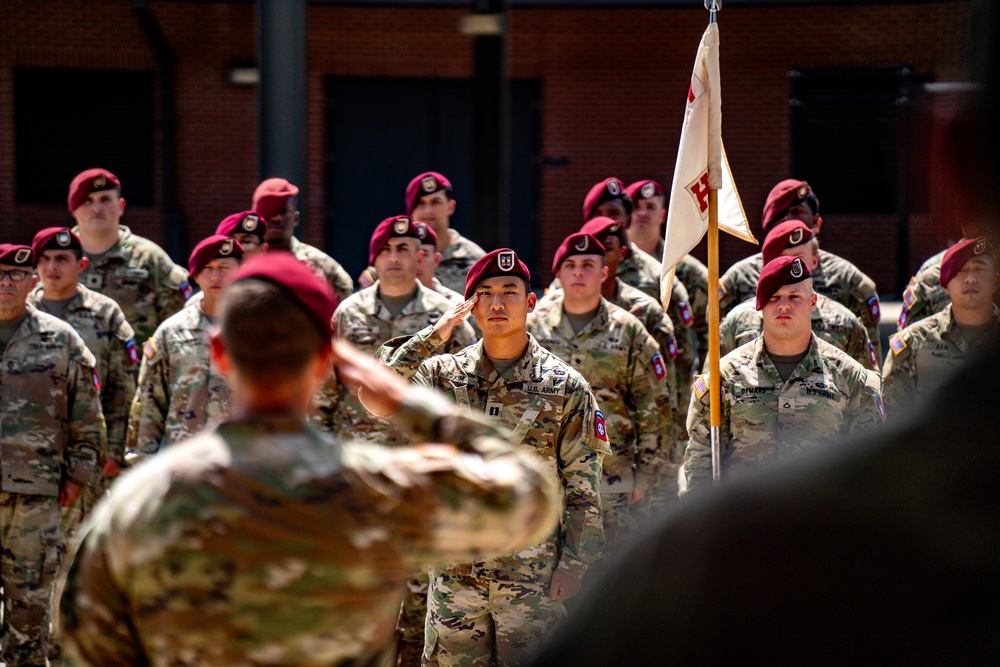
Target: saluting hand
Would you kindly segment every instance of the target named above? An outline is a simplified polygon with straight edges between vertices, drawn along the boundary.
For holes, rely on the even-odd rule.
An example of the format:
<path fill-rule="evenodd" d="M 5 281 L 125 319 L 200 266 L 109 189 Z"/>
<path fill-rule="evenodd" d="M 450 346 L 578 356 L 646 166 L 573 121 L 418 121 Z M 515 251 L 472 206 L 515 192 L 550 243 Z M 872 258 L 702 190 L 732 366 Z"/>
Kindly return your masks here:
<path fill-rule="evenodd" d="M 450 337 L 453 330 L 457 326 L 468 317 L 478 299 L 478 295 L 474 294 L 471 298 L 461 303 L 454 306 L 441 316 L 434 327 L 435 332 L 441 337 L 442 341 L 447 341 Z"/>

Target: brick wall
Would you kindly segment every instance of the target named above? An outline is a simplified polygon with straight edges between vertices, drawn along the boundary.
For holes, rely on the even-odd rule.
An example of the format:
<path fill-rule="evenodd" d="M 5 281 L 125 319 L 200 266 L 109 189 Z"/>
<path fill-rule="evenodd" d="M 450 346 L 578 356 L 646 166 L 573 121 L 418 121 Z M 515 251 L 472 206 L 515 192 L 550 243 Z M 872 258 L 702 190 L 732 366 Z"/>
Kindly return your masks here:
<path fill-rule="evenodd" d="M 564 165 L 546 164 L 541 170 L 540 257 L 549 257 L 562 238 L 580 225 L 582 198 L 592 183 L 613 174 L 628 182 L 648 176 L 670 183 L 691 65 L 708 14 L 695 2 L 690 9 L 514 9 L 510 17 L 510 74 L 515 77 L 534 77 L 543 80 L 542 154 L 567 158 Z M 725 142 L 736 181 L 755 229 L 766 193 L 775 182 L 789 176 L 788 71 L 791 67 L 835 67 L 909 64 L 938 81 L 966 80 L 970 3 L 945 1 L 872 5 L 728 8 L 720 14 Z M 189 248 L 225 215 L 248 206 L 257 179 L 256 92 L 226 83 L 229 66 L 255 59 L 255 32 L 253 4 L 199 3 L 154 0 L 149 4 L 176 55 L 179 193 Z M 308 89 L 309 183 L 307 241 L 321 245 L 324 206 L 324 77 L 331 75 L 441 77 L 471 76 L 471 40 L 458 34 L 459 8 L 371 8 L 316 5 L 309 7 Z M 154 57 L 128 0 L 53 0 L 5 15 L 0 34 L 0 238 L 26 242 L 39 227 L 70 221 L 64 207 L 16 206 L 14 195 L 13 67 L 20 66 L 156 69 Z M 891 285 L 895 271 L 894 219 L 825 216 L 824 247 L 851 258 L 882 285 Z M 913 164 L 924 205 L 910 217 L 912 268 L 955 235 L 955 218 L 942 172 L 925 150 L 922 164 Z M 161 196 L 156 207 L 128 210 L 125 221 L 141 234 L 166 243 Z M 918 130 L 935 128 L 955 102 L 946 96 L 921 102 Z M 746 244 L 726 238 L 721 243 L 722 267 L 752 251 Z M 61 100 L 69 114 L 81 100 Z"/>

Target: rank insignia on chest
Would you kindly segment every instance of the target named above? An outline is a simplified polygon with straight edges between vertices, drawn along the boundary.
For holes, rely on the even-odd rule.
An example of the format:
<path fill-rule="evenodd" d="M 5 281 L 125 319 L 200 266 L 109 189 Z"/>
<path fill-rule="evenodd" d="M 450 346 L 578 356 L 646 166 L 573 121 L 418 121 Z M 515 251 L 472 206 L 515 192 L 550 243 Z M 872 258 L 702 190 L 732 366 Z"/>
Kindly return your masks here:
<path fill-rule="evenodd" d="M 900 354 L 907 346 L 906 342 L 903 339 L 900 334 L 897 333 L 890 337 L 889 342 L 890 347 L 895 355 Z"/>
<path fill-rule="evenodd" d="M 870 315 L 873 321 L 878 322 L 880 314 L 880 310 L 879 303 L 877 295 L 874 295 L 867 300 L 867 306 L 869 310 Z"/>
<path fill-rule="evenodd" d="M 671 335 L 667 342 L 667 347 L 668 355 L 671 359 L 675 359 L 678 355 L 679 351 L 678 350 L 676 338 L 674 335 Z"/>
<path fill-rule="evenodd" d="M 666 372 L 661 355 L 657 352 L 652 358 L 651 362 L 654 373 L 657 378 L 662 380 L 666 375 Z"/>
<path fill-rule="evenodd" d="M 685 324 L 689 325 L 693 323 L 693 315 L 689 303 L 685 301 L 681 303 L 681 316 Z"/>
<path fill-rule="evenodd" d="M 706 381 L 704 376 L 700 375 L 695 381 L 693 387 L 697 397 L 700 399 L 709 391 L 709 387 Z"/>
<path fill-rule="evenodd" d="M 183 281 L 179 287 L 185 301 L 189 300 L 193 294 L 193 289 L 188 281 Z"/>
<path fill-rule="evenodd" d="M 139 355 L 136 343 L 135 343 L 134 339 L 129 339 L 126 345 L 126 350 L 131 364 L 134 365 L 139 363 Z"/>
<path fill-rule="evenodd" d="M 595 410 L 595 434 L 598 439 L 607 442 L 606 424 L 605 423 L 603 413 L 599 410 Z"/>
<path fill-rule="evenodd" d="M 876 352 L 873 343 L 869 342 L 868 344 L 871 363 L 876 369 L 879 368 Z"/>

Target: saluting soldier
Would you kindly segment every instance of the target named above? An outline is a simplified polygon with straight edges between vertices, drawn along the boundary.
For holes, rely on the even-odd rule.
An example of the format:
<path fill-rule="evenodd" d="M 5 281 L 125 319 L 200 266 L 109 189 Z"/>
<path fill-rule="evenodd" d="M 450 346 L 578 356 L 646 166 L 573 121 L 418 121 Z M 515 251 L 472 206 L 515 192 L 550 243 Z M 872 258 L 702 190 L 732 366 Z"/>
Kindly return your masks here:
<path fill-rule="evenodd" d="M 39 231 L 33 239 L 32 246 L 39 283 L 28 297 L 28 303 L 40 311 L 57 317 L 71 325 L 94 356 L 97 375 L 100 381 L 100 399 L 107 430 L 107 455 L 102 477 L 97 484 L 85 487 L 80 501 L 64 509 L 64 529 L 68 535 L 89 512 L 109 480 L 117 476 L 124 462 L 125 445 L 129 407 L 135 393 L 135 366 L 139 361 L 139 354 L 132 329 L 120 307 L 111 299 L 87 288 L 77 282 L 90 262 L 84 255 L 79 237 L 67 227 L 53 227 Z"/>
<path fill-rule="evenodd" d="M 126 458 L 126 462 L 132 465 L 198 432 L 207 426 L 220 423 L 228 416 L 230 404 L 228 388 L 219 371 L 210 362 L 209 337 L 220 310 L 223 295 L 234 279 L 243 257 L 242 245 L 228 236 L 212 235 L 197 244 L 189 257 L 189 271 L 201 288 L 203 296 L 200 306 L 185 308 L 162 324 L 144 346 L 137 391 L 131 406 Z"/>
<path fill-rule="evenodd" d="M 88 288 L 113 299 L 121 308 L 134 331 L 137 343 L 142 345 L 164 321 L 182 308 L 186 300 L 192 296 L 188 273 L 173 262 L 164 250 L 150 240 L 133 234 L 129 228 L 119 223 L 125 211 L 126 201 L 121 195 L 121 183 L 115 175 L 105 169 L 95 168 L 83 171 L 74 178 L 69 187 L 68 207 L 76 222 L 73 231 L 79 236 L 83 250 L 90 261 L 80 281 Z"/>
<path fill-rule="evenodd" d="M 345 299 L 354 292 L 354 283 L 349 273 L 334 259 L 321 250 L 303 242 L 293 235 L 300 219 L 298 204 L 299 187 L 282 178 L 270 178 L 260 182 L 253 195 L 251 209 L 267 222 L 265 240 L 269 250 L 287 251 L 311 268 L 322 278 L 328 282 L 340 300 Z"/>
<path fill-rule="evenodd" d="M 893 415 L 920 404 L 916 399 L 927 394 L 963 364 L 972 351 L 988 343 L 999 328 L 1000 310 L 992 303 L 999 284 L 993 247 L 983 236 L 957 242 L 945 252 L 940 267 L 940 278 L 950 302 L 942 311 L 908 326 L 890 338 L 890 352 L 883 368 L 883 391 L 888 408 Z"/>
<path fill-rule="evenodd" d="M 31 247 L 0 243 L 0 433 L 3 472 L 0 476 L 0 548 L 3 552 L 0 579 L 3 595 L 0 659 L 9 666 L 45 667 L 50 652 L 56 653 L 50 634 L 51 599 L 65 544 L 60 507 L 67 508 L 77 502 L 84 488 L 98 484 L 104 464 L 107 434 L 100 402 L 100 383 L 93 355 L 70 325 L 27 304 L 27 297 L 37 281 Z"/>
<path fill-rule="evenodd" d="M 864 325 L 875 350 L 877 365 L 883 358 L 879 331 L 880 305 L 875 282 L 847 260 L 820 248 L 818 267 L 812 272 L 815 292 L 822 294 L 848 307 Z M 762 216 L 762 228 L 766 232 L 774 225 L 786 220 L 797 219 L 806 224 L 818 240 L 823 221 L 820 215 L 819 200 L 807 182 L 794 179 L 786 179 L 774 186 L 767 197 Z M 754 297 L 762 265 L 762 255 L 758 253 L 737 262 L 720 277 L 720 307 L 722 316 L 737 304 Z"/>
<path fill-rule="evenodd" d="M 288 253 L 268 253 L 247 263 L 228 293 L 211 346 L 214 360 L 231 385 L 233 412 L 229 420 L 157 455 L 125 476 L 96 511 L 73 554 L 61 598 L 60 617 L 69 664 L 108 667 L 151 665 L 206 667 L 228 665 L 371 665 L 390 642 L 405 578 L 418 566 L 493 556 L 538 542 L 557 522 L 560 494 L 550 471 L 514 447 L 503 430 L 427 391 L 416 389 L 343 341 L 331 342 L 331 319 L 336 301 L 327 283 Z M 411 432 L 415 447 L 395 448 L 333 440 L 308 425 L 305 417 L 313 395 L 330 370 L 332 360 L 341 378 L 364 393 L 367 403 Z"/>
<path fill-rule="evenodd" d="M 874 347 L 863 324 L 847 307 L 816 292 L 816 304 L 811 313 L 811 328 L 816 335 L 848 354 L 868 370 L 879 370 L 879 365 Z M 764 241 L 761 254 L 765 265 L 778 256 L 799 256 L 814 273 L 819 268 L 819 242 L 807 225 L 797 220 L 787 220 L 772 227 Z M 754 300 L 747 300 L 733 308 L 724 318 L 720 326 L 720 351 L 725 354 L 759 336 L 762 329 L 762 315 L 755 307 Z"/>
<path fill-rule="evenodd" d="M 834 445 L 851 434 L 885 421 L 878 374 L 869 372 L 843 352 L 817 337 L 810 329 L 810 312 L 816 301 L 809 269 L 800 257 L 781 256 L 768 263 L 760 274 L 755 306 L 763 315 L 763 335 L 724 356 L 720 363 L 721 412 L 720 441 L 722 479 L 750 473 L 772 463 L 795 456 L 806 450 Z M 711 484 L 710 396 L 708 376 L 701 376 L 696 380 L 688 417 L 689 440 L 685 456 L 686 494 Z"/>
<path fill-rule="evenodd" d="M 440 391 L 457 404 L 469 406 L 498 423 L 523 450 L 540 458 L 550 477 L 563 489 L 563 513 L 558 528 L 530 547 L 488 560 L 471 561 L 431 571 L 423 658 L 428 665 L 520 665 L 528 659 L 548 632 L 566 616 L 563 602 L 576 595 L 588 566 L 596 560 L 604 544 L 600 495 L 601 463 L 609 452 L 605 422 L 587 382 L 578 372 L 540 345 L 525 329 L 527 318 L 536 305 L 528 269 L 513 250 L 504 248 L 487 253 L 468 271 L 465 308 L 456 307 L 449 315 L 406 341 L 392 341 L 386 347 L 388 363 L 404 374 L 414 373 L 413 382 Z M 482 332 L 482 341 L 455 354 L 430 355 L 448 340 L 453 327 L 470 308 Z"/>

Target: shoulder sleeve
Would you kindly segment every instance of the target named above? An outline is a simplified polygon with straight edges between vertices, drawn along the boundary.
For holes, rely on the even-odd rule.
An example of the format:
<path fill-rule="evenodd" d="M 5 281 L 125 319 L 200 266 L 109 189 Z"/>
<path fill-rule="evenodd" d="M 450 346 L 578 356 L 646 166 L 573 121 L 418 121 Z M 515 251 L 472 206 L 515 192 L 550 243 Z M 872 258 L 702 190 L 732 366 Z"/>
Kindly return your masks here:
<path fill-rule="evenodd" d="M 107 451 L 107 430 L 100 399 L 100 380 L 98 376 L 93 355 L 73 331 L 76 340 L 72 342 L 74 352 L 70 361 L 68 382 L 72 403 L 70 409 L 68 448 L 66 454 L 66 476 L 81 485 L 94 484 L 101 475 Z"/>

